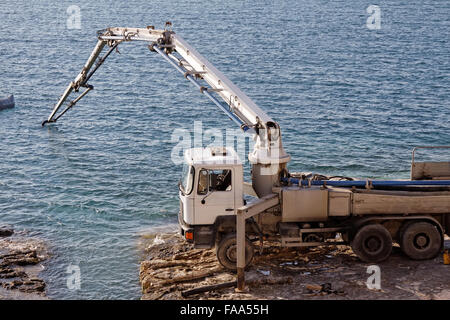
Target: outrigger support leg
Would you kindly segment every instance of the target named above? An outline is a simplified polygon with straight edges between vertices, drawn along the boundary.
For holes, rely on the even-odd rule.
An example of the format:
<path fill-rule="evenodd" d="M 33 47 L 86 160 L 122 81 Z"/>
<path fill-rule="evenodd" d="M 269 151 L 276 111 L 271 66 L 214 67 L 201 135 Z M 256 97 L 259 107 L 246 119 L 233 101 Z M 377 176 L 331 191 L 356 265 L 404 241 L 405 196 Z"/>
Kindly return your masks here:
<path fill-rule="evenodd" d="M 97 70 L 103 63 L 113 50 L 117 48 L 121 41 L 114 41 L 110 42 L 103 40 L 98 40 L 97 44 L 91 54 L 84 66 L 82 70 L 77 76 L 74 81 L 70 83 L 57 103 L 54 108 L 48 119 L 42 122 L 42 126 L 48 123 L 56 122 L 59 118 L 71 108 L 80 100 L 90 91 L 95 88 L 91 85 L 87 84 L 88 81 Z M 60 108 L 64 103 L 73 91 L 78 92 L 81 86 L 87 89 L 75 99 L 70 102 L 64 111 L 62 111 L 59 115 L 55 117 L 56 114 Z M 106 54 L 97 61 L 96 65 L 92 71 L 90 71 L 92 67 L 107 43 L 109 44 L 110 48 Z"/>
<path fill-rule="evenodd" d="M 53 118 L 51 122 L 54 122 L 55 122 L 64 114 L 71 108 L 80 100 L 91 90 L 95 88 L 91 85 L 86 85 L 86 90 L 75 99 L 70 102 L 69 103 L 67 107 L 57 116 Z M 43 124 L 43 125 L 48 122 L 50 122 L 50 121 L 45 120 Z"/>

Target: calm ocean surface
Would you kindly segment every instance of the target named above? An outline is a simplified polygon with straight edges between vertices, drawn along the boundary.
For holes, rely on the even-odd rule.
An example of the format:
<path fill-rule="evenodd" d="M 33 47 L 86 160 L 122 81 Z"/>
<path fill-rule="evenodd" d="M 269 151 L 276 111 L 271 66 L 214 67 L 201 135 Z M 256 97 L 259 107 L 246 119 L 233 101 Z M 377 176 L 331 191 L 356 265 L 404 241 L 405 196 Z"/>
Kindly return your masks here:
<path fill-rule="evenodd" d="M 178 208 L 177 185 L 181 168 L 169 160 L 175 143 L 170 139 L 174 128 L 193 130 L 194 120 L 203 120 L 203 128 L 235 129 L 234 124 L 161 58 L 148 50 L 144 43 L 128 43 L 119 47 L 120 54 L 113 54 L 91 81 L 96 88 L 54 126 L 40 127 L 69 82 L 76 76 L 96 43 L 96 30 L 111 26 L 144 27 L 148 25 L 163 27 L 165 21 L 172 21 L 174 29 L 206 57 L 281 125 L 285 150 L 292 155 L 290 171 L 305 171 L 375 178 L 408 178 L 411 150 L 416 145 L 450 145 L 450 4 L 449 0 L 393 1 L 376 1 L 381 10 L 381 30 L 369 30 L 366 25 L 368 1 L 125 1 L 0 1 L 0 95 L 14 93 L 17 108 L 0 112 L 0 224 L 6 224 L 47 241 L 52 256 L 41 276 L 48 282 L 48 297 L 63 299 L 140 299 L 138 275 L 142 236 L 162 226 L 174 228 Z M 73 292 L 67 288 L 67 267 L 78 264 L 81 271 L 81 289 Z M 81 10 L 81 30 L 71 30 L 66 28 L 67 8 L 76 4 Z"/>

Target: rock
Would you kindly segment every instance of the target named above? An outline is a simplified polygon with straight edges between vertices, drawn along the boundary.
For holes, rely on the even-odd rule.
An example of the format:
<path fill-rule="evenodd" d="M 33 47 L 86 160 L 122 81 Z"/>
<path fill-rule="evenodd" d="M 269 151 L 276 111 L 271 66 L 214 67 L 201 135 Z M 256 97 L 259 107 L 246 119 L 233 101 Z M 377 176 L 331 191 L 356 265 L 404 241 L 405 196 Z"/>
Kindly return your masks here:
<path fill-rule="evenodd" d="M 0 237 L 8 237 L 14 234 L 14 233 L 13 229 L 1 228 L 0 229 Z"/>
<path fill-rule="evenodd" d="M 36 277 L 37 275 L 36 268 L 29 268 L 28 266 L 38 264 L 46 258 L 44 247 L 40 246 L 38 241 L 31 239 L 18 238 L 0 239 L 0 287 L 12 292 L 6 294 L 7 296 L 11 294 L 10 298 L 15 299 L 18 297 L 23 298 L 40 299 L 45 297 L 45 293 L 46 285 L 44 281 Z M 1 229 L 3 234 L 8 234 L 3 231 L 6 229 Z"/>
<path fill-rule="evenodd" d="M 2 285 L 5 289 L 9 289 L 11 290 L 16 289 L 23 292 L 30 293 L 44 292 L 46 286 L 43 280 L 39 279 L 27 279 L 23 280 L 15 280 L 11 282 L 7 283 L 2 283 Z"/>
<path fill-rule="evenodd" d="M 15 270 L 11 268 L 7 267 L 3 268 L 0 268 L 0 278 L 6 279 L 7 278 L 16 278 L 25 277 L 26 275 L 26 273 L 22 271 Z"/>
<path fill-rule="evenodd" d="M 28 250 L 26 251 L 14 251 L 7 254 L 1 255 L 0 258 L 3 259 L 3 264 L 23 266 L 30 265 L 34 265 L 40 262 L 41 260 L 37 255 L 37 254 L 36 250 Z"/>

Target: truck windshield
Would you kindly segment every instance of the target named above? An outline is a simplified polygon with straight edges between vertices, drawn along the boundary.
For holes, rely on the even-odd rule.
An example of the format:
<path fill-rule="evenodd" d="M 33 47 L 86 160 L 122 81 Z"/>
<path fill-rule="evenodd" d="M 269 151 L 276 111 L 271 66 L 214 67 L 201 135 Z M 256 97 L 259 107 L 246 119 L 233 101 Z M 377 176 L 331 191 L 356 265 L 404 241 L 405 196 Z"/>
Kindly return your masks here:
<path fill-rule="evenodd" d="M 180 186 L 181 191 L 185 194 L 187 195 L 191 193 L 193 188 L 194 176 L 195 171 L 193 166 L 190 166 L 184 163 L 183 167 L 183 171 Z"/>

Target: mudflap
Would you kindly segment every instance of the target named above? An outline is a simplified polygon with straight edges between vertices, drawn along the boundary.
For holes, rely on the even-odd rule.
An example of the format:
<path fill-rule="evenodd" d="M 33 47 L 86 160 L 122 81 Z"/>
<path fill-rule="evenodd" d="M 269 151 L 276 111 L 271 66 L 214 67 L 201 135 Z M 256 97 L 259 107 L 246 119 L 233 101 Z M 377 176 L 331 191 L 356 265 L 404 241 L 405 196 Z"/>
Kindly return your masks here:
<path fill-rule="evenodd" d="M 444 214 L 443 220 L 444 224 L 443 222 L 443 228 L 445 229 L 445 233 L 450 237 L 450 213 L 446 213 L 448 214 Z"/>

